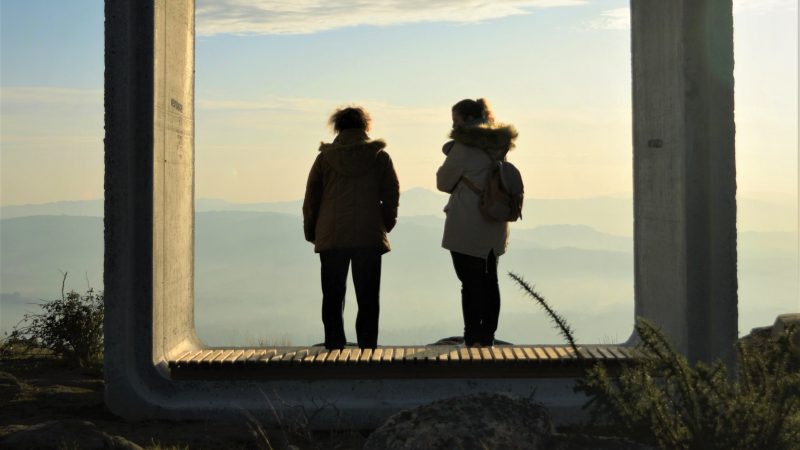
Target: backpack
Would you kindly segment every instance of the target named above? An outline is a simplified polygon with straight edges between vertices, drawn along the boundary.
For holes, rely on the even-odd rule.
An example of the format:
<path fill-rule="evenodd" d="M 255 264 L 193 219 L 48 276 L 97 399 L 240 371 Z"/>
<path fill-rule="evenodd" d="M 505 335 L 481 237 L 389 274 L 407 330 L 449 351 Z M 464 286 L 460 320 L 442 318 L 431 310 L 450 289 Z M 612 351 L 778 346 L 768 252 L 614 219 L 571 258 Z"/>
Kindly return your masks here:
<path fill-rule="evenodd" d="M 502 160 L 496 160 L 485 188 L 482 192 L 474 182 L 465 177 L 461 177 L 466 186 L 480 197 L 479 207 L 482 214 L 489 220 L 499 222 L 512 222 L 522 218 L 522 212 L 524 192 L 523 182 L 520 172 L 512 163 Z"/>

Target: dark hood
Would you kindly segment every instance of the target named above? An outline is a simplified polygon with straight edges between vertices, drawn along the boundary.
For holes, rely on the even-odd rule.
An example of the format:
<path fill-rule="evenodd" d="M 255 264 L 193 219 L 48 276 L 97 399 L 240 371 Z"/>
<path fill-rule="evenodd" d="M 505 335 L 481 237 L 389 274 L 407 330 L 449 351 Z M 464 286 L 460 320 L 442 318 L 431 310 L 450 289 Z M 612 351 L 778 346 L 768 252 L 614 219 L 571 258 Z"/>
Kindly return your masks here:
<path fill-rule="evenodd" d="M 449 135 L 453 140 L 465 145 L 479 148 L 489 153 L 496 159 L 502 159 L 508 151 L 514 148 L 518 133 L 514 126 L 505 124 L 483 123 L 472 126 L 466 126 L 454 128 Z"/>
<path fill-rule="evenodd" d="M 332 143 L 321 143 L 319 150 L 335 171 L 346 176 L 360 176 L 367 172 L 375 162 L 378 153 L 386 147 L 386 143 L 381 140 L 370 140 L 366 132 L 361 130 L 349 129 L 340 132 Z"/>

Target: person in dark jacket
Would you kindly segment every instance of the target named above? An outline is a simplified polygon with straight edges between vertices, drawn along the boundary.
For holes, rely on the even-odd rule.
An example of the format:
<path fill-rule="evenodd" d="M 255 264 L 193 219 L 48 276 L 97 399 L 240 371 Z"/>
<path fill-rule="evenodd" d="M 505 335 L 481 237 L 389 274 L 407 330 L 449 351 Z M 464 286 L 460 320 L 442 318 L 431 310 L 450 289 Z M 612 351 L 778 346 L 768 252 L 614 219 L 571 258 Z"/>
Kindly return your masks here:
<path fill-rule="evenodd" d="M 357 340 L 360 348 L 376 348 L 378 339 L 379 297 L 382 254 L 391 250 L 387 235 L 395 226 L 399 201 L 399 182 L 384 140 L 370 140 L 368 133 L 372 118 L 361 107 L 345 107 L 337 110 L 330 118 L 329 124 L 337 135 L 332 143 L 322 143 L 308 177 L 303 208 L 305 239 L 314 244 L 314 251 L 320 254 L 323 298 L 322 303 L 322 317 L 325 335 L 325 347 L 329 349 L 342 349 L 346 343 L 343 320 L 343 314 L 347 275 L 351 263 L 358 307 L 356 323 Z"/>

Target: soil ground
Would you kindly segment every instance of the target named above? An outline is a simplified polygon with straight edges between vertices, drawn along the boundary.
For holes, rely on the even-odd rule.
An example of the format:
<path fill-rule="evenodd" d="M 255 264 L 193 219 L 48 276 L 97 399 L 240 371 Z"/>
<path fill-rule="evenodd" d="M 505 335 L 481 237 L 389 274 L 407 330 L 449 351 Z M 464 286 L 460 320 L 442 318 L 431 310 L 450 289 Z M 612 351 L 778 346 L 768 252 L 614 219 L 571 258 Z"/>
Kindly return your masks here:
<path fill-rule="evenodd" d="M 105 406 L 103 394 L 104 388 L 102 366 L 79 368 L 73 367 L 42 352 L 23 355 L 0 355 L 0 441 L 11 434 L 45 422 L 74 419 L 92 422 L 97 429 L 111 435 L 120 436 L 145 448 L 158 449 L 287 448 L 361 449 L 366 438 L 365 433 L 351 432 L 312 433 L 300 426 L 289 426 L 283 429 L 265 429 L 255 422 L 168 422 L 162 421 L 128 422 L 112 414 Z M 73 448 L 67 443 L 53 443 L 55 448 Z"/>

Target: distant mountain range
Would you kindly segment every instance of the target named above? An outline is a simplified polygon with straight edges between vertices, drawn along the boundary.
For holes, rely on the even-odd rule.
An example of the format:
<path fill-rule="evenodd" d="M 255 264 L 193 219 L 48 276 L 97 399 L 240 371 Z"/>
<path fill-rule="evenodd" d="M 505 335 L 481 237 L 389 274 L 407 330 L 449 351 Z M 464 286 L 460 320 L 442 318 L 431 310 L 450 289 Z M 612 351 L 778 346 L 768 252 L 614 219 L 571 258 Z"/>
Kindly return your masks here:
<path fill-rule="evenodd" d="M 543 225 L 574 224 L 586 225 L 605 233 L 631 237 L 633 224 L 633 203 L 630 197 L 607 197 L 572 199 L 548 199 L 526 198 L 523 221 L 513 226 L 520 228 L 531 228 Z M 792 204 L 748 199 L 738 199 L 739 229 L 743 231 L 789 231 L 797 228 L 796 216 L 797 206 Z M 38 215 L 103 216 L 103 200 L 87 200 L 83 201 L 67 201 L 30 205 L 14 205 L 0 207 L 0 218 L 5 219 Z M 195 204 L 196 212 L 225 211 L 270 212 L 300 215 L 302 200 L 280 202 L 234 203 L 219 199 L 197 198 Z M 422 188 L 414 188 L 402 193 L 400 204 L 400 217 L 426 216 L 443 217 L 442 209 L 447 200 L 447 195 Z"/>
<path fill-rule="evenodd" d="M 238 205 L 222 201 L 198 200 L 196 223 L 196 323 L 199 335 L 210 344 L 256 344 L 262 341 L 287 341 L 301 345 L 321 340 L 319 264 L 311 246 L 303 240 L 299 202 Z M 517 272 L 533 283 L 574 326 L 583 342 L 605 342 L 626 340 L 633 320 L 633 265 L 632 240 L 629 236 L 598 231 L 591 223 L 530 225 L 551 201 L 528 202 L 525 220 L 512 229 L 509 252 L 500 259 L 500 270 Z M 81 291 L 89 285 L 102 289 L 103 219 L 90 216 L 92 202 L 61 202 L 57 204 L 4 208 L 2 214 L 29 214 L 0 220 L 0 330 L 7 332 L 26 310 L 35 311 L 35 301 L 57 297 L 62 271 L 69 271 L 68 288 Z M 393 250 L 383 258 L 381 340 L 385 343 L 425 343 L 460 333 L 459 287 L 447 252 L 440 248 L 443 219 L 441 208 L 446 197 L 420 189 L 402 194 L 400 223 L 390 236 Z M 771 322 L 776 314 L 800 309 L 797 303 L 797 243 L 795 233 L 744 232 L 739 234 L 740 328 L 744 330 Z M 503 302 L 499 338 L 513 342 L 557 342 L 559 338 L 537 306 L 526 299 L 507 277 L 501 279 Z M 584 211 L 570 212 L 568 206 L 551 204 L 549 210 L 591 219 L 603 204 L 614 204 L 613 198 L 592 205 L 590 200 L 565 201 L 572 205 L 584 204 Z M 350 336 L 355 312 L 352 286 L 348 292 L 346 315 Z M 607 223 L 621 223 L 623 219 L 606 217 Z M 95 214 L 102 204 L 94 202 Z"/>

